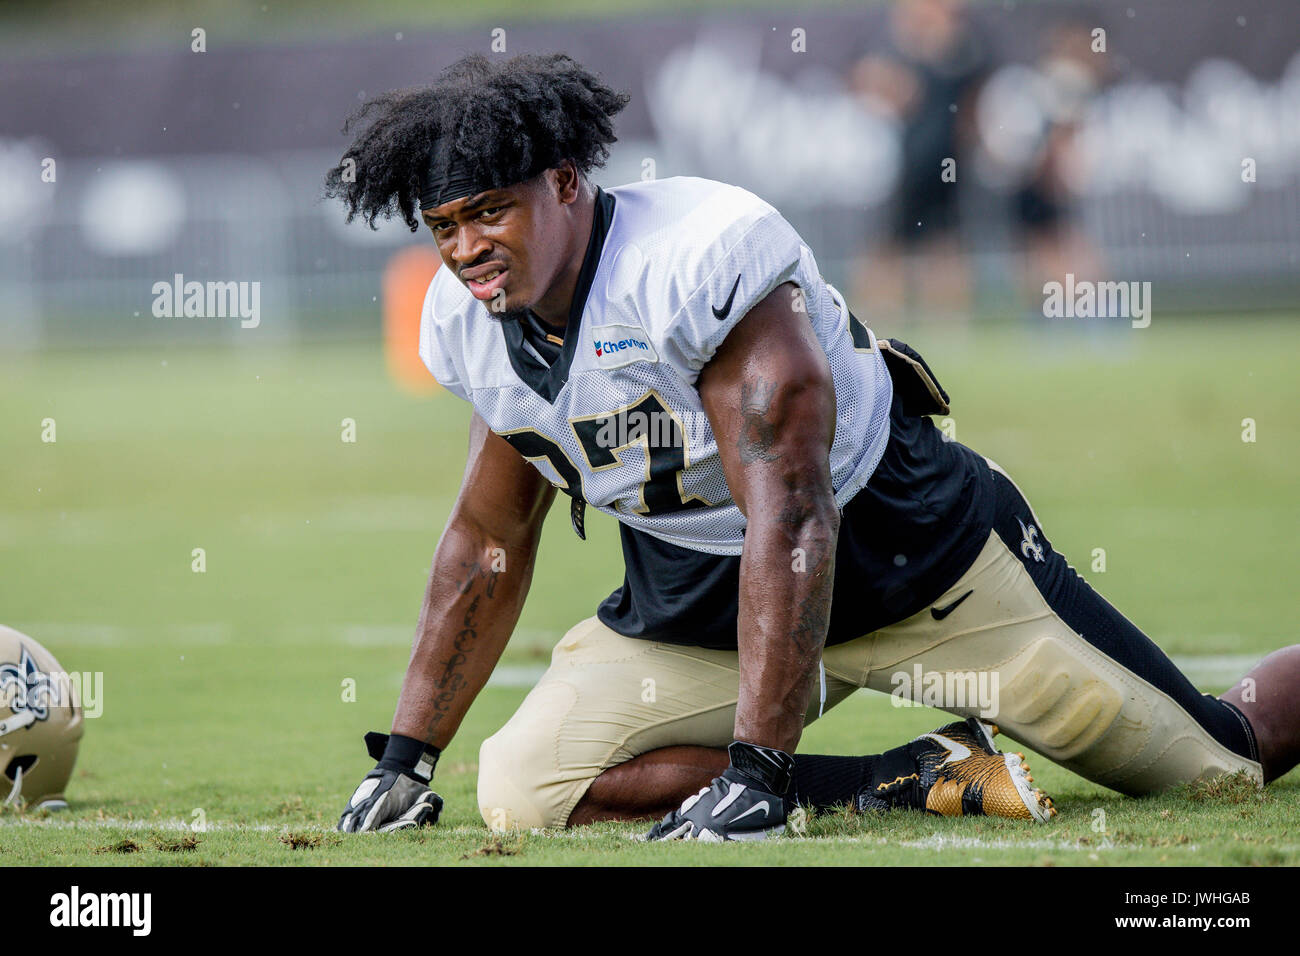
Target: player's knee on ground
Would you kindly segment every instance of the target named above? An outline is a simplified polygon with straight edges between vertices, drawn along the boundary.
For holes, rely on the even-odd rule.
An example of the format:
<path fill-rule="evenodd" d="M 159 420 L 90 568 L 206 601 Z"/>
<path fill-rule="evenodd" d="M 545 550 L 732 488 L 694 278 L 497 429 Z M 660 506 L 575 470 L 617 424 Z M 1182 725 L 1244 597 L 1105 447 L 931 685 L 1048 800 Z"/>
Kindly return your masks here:
<path fill-rule="evenodd" d="M 502 831 L 514 828 L 529 828 L 547 826 L 525 774 L 519 773 L 521 762 L 517 758 L 520 741 L 508 735 L 508 726 L 485 740 L 480 748 L 477 793 L 479 809 L 485 823 L 491 830 Z"/>
<path fill-rule="evenodd" d="M 480 749 L 477 791 L 480 812 L 488 828 L 495 831 L 543 827 L 564 827 L 567 823 L 567 813 L 562 820 L 553 800 L 548 794 L 552 786 L 537 768 L 545 765 L 544 753 L 548 743 L 544 736 L 513 726 L 513 722 L 483 742 Z M 553 735 L 548 744 L 553 751 L 555 744 Z"/>

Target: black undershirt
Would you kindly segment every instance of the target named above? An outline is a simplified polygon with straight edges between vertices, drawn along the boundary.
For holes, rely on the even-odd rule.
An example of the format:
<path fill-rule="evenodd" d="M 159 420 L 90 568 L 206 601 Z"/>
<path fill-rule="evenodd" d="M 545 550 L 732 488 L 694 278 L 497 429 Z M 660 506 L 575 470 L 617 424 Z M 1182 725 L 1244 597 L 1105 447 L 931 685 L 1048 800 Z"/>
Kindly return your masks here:
<path fill-rule="evenodd" d="M 957 442 L 947 441 L 930 419 L 906 414 L 896 393 L 890 414 L 890 435 L 883 458 L 869 481 L 843 509 L 836 554 L 836 569 L 827 645 L 843 643 L 917 613 L 954 584 L 979 554 L 992 529 L 994 506 L 992 475 L 982 456 Z M 602 602 L 597 611 L 600 621 L 624 636 L 674 644 L 736 650 L 740 556 L 712 555 L 673 545 L 621 523 L 620 530 L 625 566 L 625 583 Z"/>
<path fill-rule="evenodd" d="M 562 350 L 565 328 L 552 325 L 542 320 L 529 310 L 521 323 L 525 340 L 538 354 L 548 367 L 553 365 L 560 355 Z"/>

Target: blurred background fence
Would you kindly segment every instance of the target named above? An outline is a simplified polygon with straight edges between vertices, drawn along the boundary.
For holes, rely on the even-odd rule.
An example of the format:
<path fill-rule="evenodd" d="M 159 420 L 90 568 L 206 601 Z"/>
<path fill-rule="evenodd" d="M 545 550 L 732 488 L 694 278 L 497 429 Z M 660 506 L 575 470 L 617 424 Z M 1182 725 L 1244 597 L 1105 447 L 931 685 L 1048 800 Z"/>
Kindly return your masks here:
<path fill-rule="evenodd" d="M 225 29 L 215 12 L 130 44 L 61 43 L 57 52 L 39 52 L 40 21 L 9 37 L 0 73 L 0 347 L 222 338 L 243 343 L 373 333 L 378 326 L 381 273 L 396 252 L 429 239 L 392 223 L 374 233 L 319 199 L 323 174 L 342 154 L 342 119 L 369 94 L 424 82 L 463 53 L 568 52 L 632 95 L 612 160 L 596 179 L 606 186 L 641 178 L 695 174 L 745 185 L 778 207 L 812 246 L 826 277 L 849 292 L 857 310 L 909 318 L 921 313 L 982 319 L 1041 311 L 1041 282 L 1067 273 L 1152 282 L 1160 312 L 1294 310 L 1300 298 L 1300 18 L 1285 0 L 963 4 L 952 0 L 911 0 L 889 5 L 707 5 L 704 13 L 620 13 L 436 26 L 416 16 L 405 30 L 353 25 L 301 39 Z M 261 319 L 254 333 L 236 322 L 155 317 L 155 282 L 256 281 L 261 286 Z"/>

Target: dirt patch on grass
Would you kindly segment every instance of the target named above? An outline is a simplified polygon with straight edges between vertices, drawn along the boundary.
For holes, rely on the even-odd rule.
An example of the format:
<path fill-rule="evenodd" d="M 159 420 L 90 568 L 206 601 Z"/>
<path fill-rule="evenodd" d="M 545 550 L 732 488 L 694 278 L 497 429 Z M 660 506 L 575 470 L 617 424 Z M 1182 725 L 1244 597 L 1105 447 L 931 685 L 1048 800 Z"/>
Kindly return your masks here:
<path fill-rule="evenodd" d="M 515 844 L 509 844 L 497 839 L 490 842 L 470 853 L 464 855 L 459 859 L 466 860 L 477 857 L 510 856 L 522 855 L 522 846 Z"/>
<path fill-rule="evenodd" d="M 152 841 L 155 849 L 164 852 L 187 852 L 194 851 L 198 846 L 200 841 L 192 835 L 187 834 L 176 840 L 170 840 L 160 836 L 154 836 Z"/>
<path fill-rule="evenodd" d="M 124 838 L 116 843 L 100 847 L 94 850 L 95 853 L 115 853 L 124 854 L 140 852 L 144 849 L 142 845 L 130 838 Z"/>
<path fill-rule="evenodd" d="M 320 847 L 323 842 L 322 835 L 315 833 L 287 831 L 279 836 L 279 840 L 292 850 L 305 849 L 315 849 Z"/>

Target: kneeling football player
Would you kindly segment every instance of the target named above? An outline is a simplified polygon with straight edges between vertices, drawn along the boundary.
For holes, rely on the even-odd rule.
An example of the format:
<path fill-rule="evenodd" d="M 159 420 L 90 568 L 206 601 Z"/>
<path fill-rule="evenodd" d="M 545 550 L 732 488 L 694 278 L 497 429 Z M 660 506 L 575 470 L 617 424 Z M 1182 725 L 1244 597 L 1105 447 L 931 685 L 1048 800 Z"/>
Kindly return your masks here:
<path fill-rule="evenodd" d="M 462 59 L 429 87 L 384 95 L 361 108 L 359 133 L 326 187 L 366 222 L 394 214 L 430 230 L 443 262 L 425 298 L 419 352 L 438 382 L 473 407 L 464 483 L 438 545 L 391 734 L 367 738 L 376 761 L 340 819 L 341 830 L 389 830 L 436 820 L 442 801 L 428 788 L 436 761 L 499 660 L 528 593 L 544 517 L 561 489 L 580 537 L 587 503 L 620 521 L 625 582 L 557 644 L 548 669 L 508 723 L 481 745 L 477 797 L 483 820 L 496 829 L 663 817 L 650 838 L 753 839 L 780 832 L 794 804 L 1049 818 L 1053 811 L 1017 756 L 997 752 L 989 725 L 967 718 L 871 758 L 796 754 L 803 726 L 862 686 L 890 692 L 897 674 L 997 676 L 996 718 L 1004 733 L 1087 778 L 1128 794 L 1150 793 L 1183 781 L 1241 770 L 1266 783 L 1300 760 L 1300 645 L 1277 652 L 1251 672 L 1255 694 L 1201 695 L 1146 636 L 1092 590 L 1051 546 L 1043 526 L 1015 485 L 993 461 L 941 435 L 927 415 L 947 413 L 949 398 L 922 357 L 903 343 L 877 337 L 822 278 L 811 250 L 775 209 L 744 189 L 704 179 L 676 178 L 602 189 L 588 180 L 615 141 L 613 119 L 627 101 L 573 61 L 560 55 Z M 977 707 L 948 699 L 944 708 L 971 719 Z"/>

